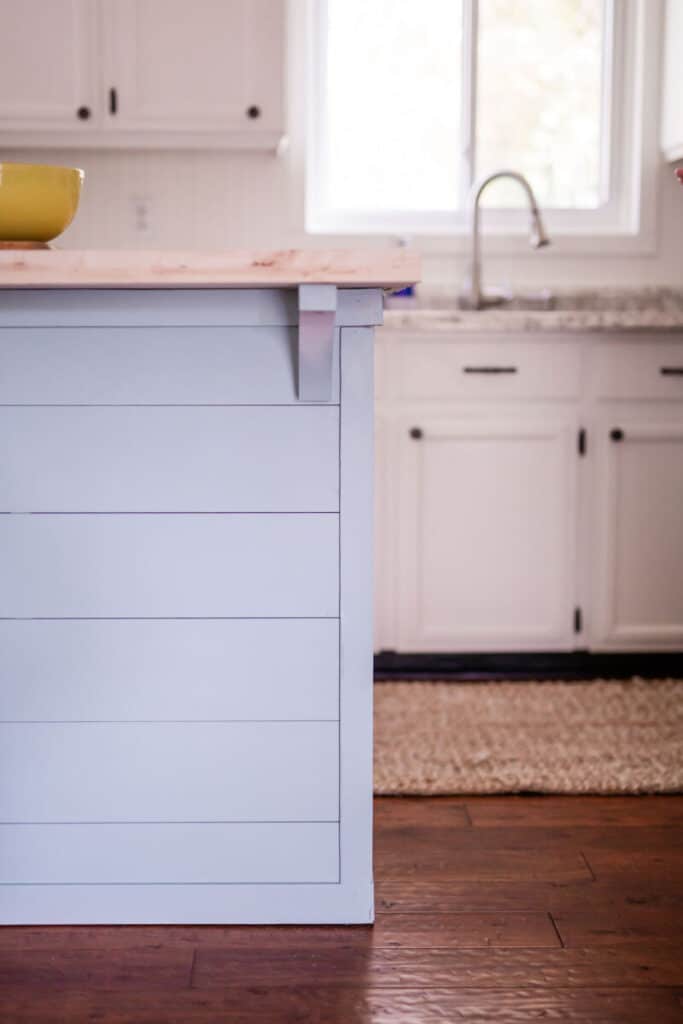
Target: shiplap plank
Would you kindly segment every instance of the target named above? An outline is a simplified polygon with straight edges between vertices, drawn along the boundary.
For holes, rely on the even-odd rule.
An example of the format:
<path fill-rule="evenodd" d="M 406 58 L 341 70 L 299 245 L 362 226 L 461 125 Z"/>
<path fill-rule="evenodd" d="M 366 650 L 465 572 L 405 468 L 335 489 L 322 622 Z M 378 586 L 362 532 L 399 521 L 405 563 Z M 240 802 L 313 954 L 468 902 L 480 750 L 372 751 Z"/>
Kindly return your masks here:
<path fill-rule="evenodd" d="M 239 620 L 0 620 L 0 720 L 15 721 L 249 720 L 336 719 L 338 712 L 338 620 Z"/>
<path fill-rule="evenodd" d="M 334 820 L 338 819 L 338 724 L 331 722 L 213 722 L 75 723 L 6 723 L 0 725 L 0 821 L 4 823 L 93 822 L 308 821 Z"/>
<path fill-rule="evenodd" d="M 0 329 L 0 405 L 51 404 L 119 405 L 134 404 L 206 405 L 299 404 L 296 387 L 296 328 L 284 326 L 253 326 L 241 327 L 172 325 L 164 327 L 138 324 L 102 326 L 101 322 L 83 326 L 28 326 L 22 329 Z M 338 402 L 338 377 L 334 375 L 330 402 Z"/>
<path fill-rule="evenodd" d="M 222 883 L 335 883 L 338 876 L 338 825 L 334 823 L 194 823 L 190 829 L 184 824 L 20 825 L 0 825 L 0 884 L 85 885 L 107 884 L 164 885 Z"/>
<path fill-rule="evenodd" d="M 334 407 L 291 407 L 168 408 L 24 407 L 0 408 L 0 512 L 163 512 L 338 511 L 338 409 Z"/>
<path fill-rule="evenodd" d="M 338 612 L 338 516 L 333 514 L 249 515 L 66 515 L 0 515 L 0 618 L 215 617 L 336 617 Z"/>

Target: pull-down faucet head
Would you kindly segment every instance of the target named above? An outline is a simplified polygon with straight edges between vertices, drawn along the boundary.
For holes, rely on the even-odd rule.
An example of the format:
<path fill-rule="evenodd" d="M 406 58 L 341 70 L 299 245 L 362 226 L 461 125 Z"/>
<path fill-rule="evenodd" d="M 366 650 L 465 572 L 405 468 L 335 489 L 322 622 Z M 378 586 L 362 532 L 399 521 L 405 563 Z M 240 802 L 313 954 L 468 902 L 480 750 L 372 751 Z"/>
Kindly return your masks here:
<path fill-rule="evenodd" d="M 532 248 L 538 249 L 550 244 L 550 239 L 547 234 L 538 207 L 534 204 L 531 209 L 531 227 L 529 239 Z"/>

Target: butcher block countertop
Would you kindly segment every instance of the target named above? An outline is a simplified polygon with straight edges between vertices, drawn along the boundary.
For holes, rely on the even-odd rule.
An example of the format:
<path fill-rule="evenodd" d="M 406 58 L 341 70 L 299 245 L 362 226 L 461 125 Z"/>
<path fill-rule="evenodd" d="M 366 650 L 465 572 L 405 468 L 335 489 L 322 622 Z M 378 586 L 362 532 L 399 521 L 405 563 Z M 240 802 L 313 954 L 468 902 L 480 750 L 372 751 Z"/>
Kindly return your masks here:
<path fill-rule="evenodd" d="M 404 249 L 347 250 L 312 249 L 300 250 L 153 251 L 93 250 L 0 250 L 0 288 L 99 287 L 135 288 L 194 287 L 293 287 L 303 284 L 331 284 L 349 288 L 376 287 L 395 289 L 420 280 L 419 255 Z"/>

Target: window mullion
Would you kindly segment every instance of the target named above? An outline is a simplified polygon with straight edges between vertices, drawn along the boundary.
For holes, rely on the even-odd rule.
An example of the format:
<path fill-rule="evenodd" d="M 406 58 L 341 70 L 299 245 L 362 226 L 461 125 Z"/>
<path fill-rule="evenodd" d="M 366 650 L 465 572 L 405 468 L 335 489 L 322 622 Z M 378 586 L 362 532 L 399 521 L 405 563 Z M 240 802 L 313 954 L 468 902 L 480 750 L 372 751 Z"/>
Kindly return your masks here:
<path fill-rule="evenodd" d="M 468 195 L 474 180 L 476 161 L 476 133 L 478 22 L 478 0 L 463 0 L 462 71 L 461 145 L 462 168 L 461 183 L 461 209 L 465 208 Z"/>

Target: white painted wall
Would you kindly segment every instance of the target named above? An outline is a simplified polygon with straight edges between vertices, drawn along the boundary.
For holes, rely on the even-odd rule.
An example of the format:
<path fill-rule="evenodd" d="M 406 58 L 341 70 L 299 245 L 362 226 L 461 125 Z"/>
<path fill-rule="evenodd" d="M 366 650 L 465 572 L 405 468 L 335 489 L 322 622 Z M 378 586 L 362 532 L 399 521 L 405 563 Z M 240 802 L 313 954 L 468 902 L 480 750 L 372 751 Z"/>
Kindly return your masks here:
<path fill-rule="evenodd" d="M 32 159 L 40 162 L 75 163 L 86 170 L 86 183 L 78 217 L 59 243 L 72 248 L 168 248 L 287 247 L 330 243 L 331 239 L 305 235 L 303 228 L 303 127 L 305 119 L 304 75 L 305 55 L 300 20 L 291 17 L 289 53 L 289 117 L 292 145 L 286 154 L 211 152 L 77 152 L 20 151 L 3 154 L 10 159 Z M 484 253 L 486 282 L 528 286 L 604 286 L 683 285 L 683 190 L 674 179 L 673 168 L 662 160 L 659 170 L 657 221 L 653 251 L 629 255 L 562 253 L 562 244 L 533 253 L 521 237 L 515 256 Z M 443 240 L 438 251 L 424 251 L 423 276 L 425 283 L 459 287 L 467 263 L 460 242 L 457 253 L 444 252 Z M 338 238 L 331 241 L 337 245 L 384 244 L 386 239 Z M 138 231 L 136 200 L 147 200 L 147 228 Z"/>

